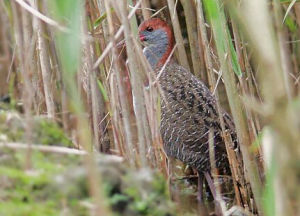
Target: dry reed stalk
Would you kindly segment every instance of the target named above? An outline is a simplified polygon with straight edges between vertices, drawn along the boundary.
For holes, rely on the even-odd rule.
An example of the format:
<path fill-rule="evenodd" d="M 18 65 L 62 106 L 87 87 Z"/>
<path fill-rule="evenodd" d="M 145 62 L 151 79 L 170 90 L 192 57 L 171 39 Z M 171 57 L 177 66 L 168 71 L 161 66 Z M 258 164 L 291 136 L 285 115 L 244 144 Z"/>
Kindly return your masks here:
<path fill-rule="evenodd" d="M 108 54 L 112 48 L 113 46 L 112 42 L 111 42 L 107 44 L 101 55 L 96 61 L 94 64 L 93 68 L 95 68 L 99 66 L 100 64 L 105 58 Z M 122 34 L 124 30 L 124 26 L 122 24 L 116 33 L 115 32 L 114 39 L 116 40 L 120 39 L 119 38 Z M 141 0 L 140 1 L 136 3 L 136 4 L 130 13 L 129 12 L 128 19 L 129 19 L 133 16 L 140 5 L 141 4 Z M 100 5 L 101 0 L 98 1 L 100 1 L 99 3 Z M 105 30 L 104 32 L 106 32 Z"/>
<path fill-rule="evenodd" d="M 241 8 L 236 8 L 240 17 L 242 12 L 244 18 L 240 20 L 243 28 L 248 36 L 252 46 L 256 54 L 256 60 L 261 65 L 261 69 L 258 74 L 259 82 L 266 109 L 265 122 L 269 124 L 278 135 L 278 138 L 272 142 L 272 147 L 273 157 L 276 157 L 276 161 L 273 161 L 276 171 L 273 178 L 270 183 L 276 185 L 270 189 L 275 191 L 276 196 L 274 201 L 276 208 L 273 208 L 276 215 L 294 215 L 296 210 L 291 204 L 293 198 L 299 201 L 299 196 L 294 196 L 295 191 L 298 185 L 296 183 L 295 170 L 293 170 L 294 158 L 299 158 L 300 153 L 299 148 L 299 125 L 297 126 L 296 110 L 291 107 L 289 101 L 289 95 L 284 77 L 285 73 L 282 69 L 282 64 L 277 38 L 273 37 L 276 33 L 272 21 L 267 1 L 261 1 L 256 0 L 249 2 L 243 1 Z M 252 16 L 254 10 L 256 14 L 255 19 L 249 19 L 248 16 Z M 265 33 L 265 38 L 260 37 L 262 29 Z M 288 180 L 290 184 L 285 184 Z"/>
<path fill-rule="evenodd" d="M 116 45 L 114 34 L 114 28 L 112 20 L 112 17 L 110 9 L 111 4 L 109 0 L 105 0 L 104 2 L 106 10 L 107 16 L 108 25 L 112 46 L 112 61 L 114 73 L 116 77 L 117 83 L 117 93 L 115 97 L 116 99 L 119 98 L 120 102 L 120 108 L 122 112 L 122 118 L 124 130 L 125 141 L 126 141 L 120 149 L 125 149 L 126 154 L 126 158 L 127 158 L 131 166 L 132 166 L 138 162 L 137 155 L 137 149 L 134 148 L 134 143 L 133 134 L 136 132 L 131 123 L 130 116 L 131 118 L 129 104 L 127 99 L 128 95 L 126 93 L 124 83 L 122 80 L 120 68 L 121 68 L 117 53 L 115 43 Z M 115 123 L 119 122 L 115 118 Z M 116 109 L 115 115 L 118 116 Z M 123 127 L 119 127 L 120 130 Z M 118 130 L 115 130 L 116 134 Z M 114 128 L 117 129 L 117 127 Z M 115 105 L 116 107 L 116 102 Z"/>
<path fill-rule="evenodd" d="M 259 89 L 258 88 L 257 82 L 250 64 L 250 61 L 248 53 L 246 47 L 246 43 L 243 39 L 242 43 L 244 47 L 243 46 L 242 53 L 242 58 L 244 59 L 245 69 L 245 79 L 247 80 L 248 88 L 248 94 L 250 94 L 250 96 L 254 98 L 257 97 L 260 102 L 262 101 Z M 254 134 L 257 134 L 257 132 L 261 131 L 261 123 L 257 113 L 253 112 L 253 110 L 249 110 L 253 113 L 253 122 L 255 126 L 252 127 L 253 129 L 256 128 L 256 133 L 253 131 L 253 135 Z M 261 155 L 261 152 L 258 154 Z M 260 152 L 260 147 L 259 150 Z"/>
<path fill-rule="evenodd" d="M 295 90 L 299 95 L 300 92 L 300 76 L 299 72 L 296 72 L 298 68 L 299 70 L 300 64 L 300 57 L 299 52 L 300 54 L 300 49 L 299 45 L 296 44 L 296 46 L 295 50 L 296 50 L 294 58 L 293 58 L 295 70 L 295 80 L 294 84 L 296 85 Z M 300 4 L 298 3 L 299 4 L 295 4 L 294 8 L 295 12 L 295 19 L 298 26 L 300 26 Z M 296 35 L 299 35 L 299 28 L 296 32 Z"/>
<path fill-rule="evenodd" d="M 0 97 L 6 95 L 8 92 L 8 84 L 10 72 L 10 61 L 13 61 L 13 59 L 11 60 L 10 50 L 9 43 L 10 45 L 9 32 L 9 22 L 8 17 L 5 11 L 5 6 L 3 0 L 0 4 L 0 27 L 1 25 L 0 32 L 0 54 L 1 52 L 0 59 L 1 66 L 0 71 L 0 86 L 2 86 L 2 88 L 0 88 Z M 13 52 L 12 57 L 14 57 L 14 53 Z"/>
<path fill-rule="evenodd" d="M 147 77 L 148 86 L 144 87 L 143 91 L 145 98 L 145 108 L 147 112 L 147 117 L 150 129 L 151 134 L 148 135 L 151 142 L 151 144 L 148 151 L 147 156 L 151 163 L 150 163 L 152 167 L 159 167 L 159 165 L 163 165 L 160 168 L 165 175 L 167 169 L 161 161 L 165 159 L 165 155 L 162 154 L 163 148 L 159 127 L 160 123 L 160 103 L 159 92 L 162 92 L 160 85 L 159 87 L 159 82 L 157 82 L 158 76 L 157 78 L 155 74 L 148 62 L 142 51 L 138 42 L 134 40 L 134 45 L 137 52 L 137 57 L 138 57 L 137 61 L 140 62 L 142 72 L 146 72 L 145 76 Z"/>
<path fill-rule="evenodd" d="M 107 98 L 104 102 L 103 112 L 105 109 L 107 113 L 106 118 L 101 120 L 101 124 L 104 124 L 105 131 L 107 131 L 107 136 L 105 135 L 103 142 L 109 142 L 110 150 L 119 152 L 120 155 L 124 155 L 124 150 L 122 145 L 121 140 L 117 139 L 114 132 L 116 128 L 112 123 L 121 124 L 120 121 L 111 121 L 117 119 L 119 116 L 114 114 L 115 109 L 112 109 L 114 103 L 111 102 L 114 97 L 111 91 L 114 89 L 109 86 L 114 85 L 114 79 L 111 79 L 112 65 L 112 58 L 105 58 L 103 64 L 100 64 L 98 68 L 94 68 L 97 72 L 97 76 L 98 80 L 102 83 L 103 87 L 107 94 Z M 93 48 L 94 50 L 94 55 L 98 55 L 104 52 L 104 48 L 106 47 L 110 40 L 110 36 L 107 19 L 106 19 L 101 22 L 101 24 L 92 32 L 96 34 L 101 33 L 102 36 L 97 39 L 100 41 L 95 41 Z M 106 8 L 104 4 L 104 0 L 94 0 L 95 4 L 94 4 L 97 11 L 98 16 L 106 14 Z M 94 63 L 96 60 L 94 58 Z"/>
<path fill-rule="evenodd" d="M 35 24 L 35 19 L 32 19 L 31 15 L 26 11 L 22 9 L 22 13 L 24 25 L 23 30 L 24 28 L 24 39 L 25 51 L 26 55 L 24 60 L 26 69 L 28 73 L 30 79 L 32 91 L 30 100 L 33 106 L 33 109 L 37 115 L 39 112 L 40 114 L 39 103 L 44 100 L 44 96 L 42 92 L 40 91 L 39 86 L 40 79 L 39 78 L 39 74 L 36 72 L 38 67 L 38 63 L 39 63 L 36 50 L 37 42 L 37 35 L 35 31 L 33 32 Z"/>
<path fill-rule="evenodd" d="M 20 150 L 18 149 L 23 149 L 28 150 L 29 147 L 32 150 L 30 151 L 35 150 L 43 152 L 55 153 L 60 154 L 68 154 L 81 155 L 85 155 L 88 153 L 85 151 L 71 148 L 56 146 L 47 146 L 40 144 L 35 144 L 30 146 L 30 147 L 26 144 L 25 143 L 11 142 L 0 142 L 0 148 L 4 148 L 15 149 Z"/>
<path fill-rule="evenodd" d="M 197 14 L 199 29 L 201 36 L 202 41 L 201 42 L 203 46 L 204 52 L 204 57 L 206 65 L 209 81 L 211 91 L 214 92 L 215 98 L 216 96 L 217 109 L 222 129 L 223 137 L 225 137 L 225 143 L 231 170 L 232 171 L 234 187 L 236 196 L 237 204 L 241 205 L 242 201 L 242 197 L 239 196 L 239 190 L 237 186 L 237 180 L 239 179 L 239 175 L 238 168 L 239 167 L 238 160 L 236 157 L 234 152 L 230 151 L 230 147 L 232 142 L 230 138 L 229 140 L 228 134 L 225 132 L 225 128 L 224 121 L 222 114 L 221 107 L 218 97 L 219 99 L 218 91 L 213 91 L 216 87 L 217 83 L 215 77 L 213 69 L 213 65 L 210 53 L 210 47 L 207 34 L 204 17 L 203 13 L 203 9 L 201 1 L 197 1 Z M 243 194 L 245 198 L 245 195 L 246 191 L 242 191 Z"/>
<path fill-rule="evenodd" d="M 200 45 L 198 35 L 197 16 L 195 6 L 195 2 L 191 1 L 182 0 L 180 1 L 183 7 L 185 14 L 185 18 L 188 35 L 188 38 L 191 56 L 193 66 L 193 70 L 194 74 L 198 77 L 204 82 L 207 80 L 206 75 L 204 59 L 202 53 L 200 49 Z"/>
<path fill-rule="evenodd" d="M 137 71 L 140 75 L 140 82 L 142 89 L 141 99 L 141 104 L 144 108 L 141 111 L 142 116 L 141 120 L 143 128 L 144 138 L 145 136 L 145 142 L 144 144 L 140 143 L 139 144 L 145 146 L 145 153 L 144 157 L 143 154 L 142 156 L 149 160 L 148 161 L 148 165 L 152 165 L 152 167 L 156 167 L 156 153 L 154 148 L 153 147 L 154 140 L 153 139 L 151 128 L 151 123 L 149 120 L 149 116 L 147 116 L 147 101 L 145 100 L 147 89 L 146 83 L 150 83 L 149 78 L 149 71 L 152 71 L 148 64 L 146 59 L 141 57 L 145 55 L 143 55 L 142 50 L 140 44 L 133 38 L 132 42 L 133 42 L 136 54 L 135 55 L 139 61 L 137 61 Z M 137 17 L 135 14 L 130 20 L 132 36 L 134 35 L 138 35 L 138 32 Z M 139 0 L 135 5 L 142 4 L 143 0 Z M 136 117 L 139 122 L 139 117 L 138 113 L 136 113 Z M 132 0 L 128 1 L 132 4 Z M 151 94 L 154 91 L 150 91 Z M 153 109 L 152 105 L 150 109 Z M 139 146 L 141 147 L 139 148 L 144 148 L 144 147 Z M 134 107 L 136 107 L 135 105 L 134 103 Z"/>
<path fill-rule="evenodd" d="M 124 31 L 126 46 L 128 60 L 128 64 L 131 74 L 131 84 L 132 88 L 134 109 L 136 117 L 136 121 L 138 133 L 138 138 L 139 150 L 142 166 L 149 166 L 146 155 L 148 150 L 149 150 L 151 141 L 149 139 L 150 129 L 147 118 L 147 115 L 145 109 L 145 98 L 143 92 L 144 85 L 143 74 L 139 70 L 141 67 L 135 63 L 135 59 L 137 59 L 135 53 L 131 51 L 134 50 L 134 45 L 132 40 L 134 40 L 132 33 L 131 33 L 129 21 L 127 18 L 127 6 L 122 0 L 119 4 L 120 15 L 122 23 L 124 27 Z"/>
<path fill-rule="evenodd" d="M 47 115 L 49 119 L 54 119 L 55 117 L 55 107 L 53 95 L 52 90 L 52 83 L 51 79 L 52 73 L 50 65 L 50 60 L 48 54 L 48 44 L 44 36 L 46 34 L 45 30 L 44 25 L 41 20 L 37 19 L 37 21 L 36 19 L 37 25 L 34 30 L 37 32 L 38 44 L 38 52 L 39 56 L 42 75 L 43 81 L 43 85 L 45 98 L 47 110 Z M 36 0 L 34 3 L 35 7 L 38 11 L 38 5 Z"/>
<path fill-rule="evenodd" d="M 227 64 L 223 58 L 226 55 L 224 54 L 219 54 L 221 61 L 222 68 L 224 81 L 230 107 L 232 111 L 233 118 L 235 123 L 237 134 L 241 145 L 240 145 L 244 163 L 246 168 L 246 179 L 249 178 L 249 179 L 254 196 L 255 200 L 259 210 L 261 210 L 260 201 L 262 183 L 261 183 L 257 168 L 254 164 L 255 164 L 255 160 L 251 154 L 250 155 L 249 149 L 251 145 L 251 141 L 248 132 L 249 131 L 246 117 L 244 111 L 240 108 L 243 107 L 241 102 L 236 88 L 235 87 L 234 73 L 231 69 L 232 66 Z M 243 175 L 238 177 L 244 177 Z"/>
<path fill-rule="evenodd" d="M 133 35 L 137 35 L 138 33 L 138 27 L 136 13 L 139 11 L 135 11 L 137 12 L 129 19 L 130 24 L 130 28 L 131 32 Z M 133 0 L 127 0 L 127 8 L 128 8 L 132 7 L 133 3 Z M 141 5 L 143 0 L 138 1 L 140 2 Z M 134 2 L 136 2 L 135 0 Z"/>
<path fill-rule="evenodd" d="M 25 62 L 25 53 L 29 47 L 28 45 L 29 41 L 28 42 L 30 32 L 28 24 L 29 24 L 29 20 L 25 20 L 23 23 L 18 14 L 19 14 L 17 3 L 13 2 L 11 5 L 12 9 L 12 13 L 14 18 L 14 31 L 16 47 L 17 56 L 20 67 L 21 74 L 23 78 L 24 84 L 24 88 L 22 94 L 22 99 L 24 107 L 26 119 L 27 126 L 25 131 L 28 147 L 26 154 L 26 158 L 25 167 L 27 169 L 31 169 L 31 141 L 32 129 L 31 118 L 32 96 L 33 91 L 31 87 L 31 83 L 28 68 Z M 22 27 L 24 28 L 25 36 L 26 41 L 25 42 L 22 36 Z M 24 14 L 23 18 L 26 16 Z"/>
<path fill-rule="evenodd" d="M 178 46 L 178 49 L 177 49 L 179 57 L 178 60 L 181 65 L 186 68 L 186 69 L 191 71 L 189 65 L 187 56 L 181 31 L 181 28 L 179 23 L 178 16 L 176 8 L 177 4 L 175 6 L 174 0 L 167 0 L 169 8 L 170 15 L 173 27 L 173 30 L 176 42 Z M 176 0 L 177 3 L 178 0 Z"/>
<path fill-rule="evenodd" d="M 218 174 L 216 166 L 215 156 L 214 141 L 214 130 L 210 128 L 209 133 L 208 141 L 209 147 L 209 156 L 211 168 L 211 172 L 213 179 L 213 183 L 215 187 L 216 191 L 215 190 L 216 194 L 215 200 L 216 202 L 216 206 L 215 208 L 216 214 L 226 215 L 226 204 L 224 200 L 222 199 L 220 183 L 218 179 Z"/>
<path fill-rule="evenodd" d="M 100 80 L 105 88 L 107 92 L 109 100 L 106 103 L 107 110 L 111 110 L 110 115 L 112 119 L 112 124 L 107 125 L 109 130 L 108 131 L 109 136 L 111 141 L 111 149 L 114 153 L 116 151 L 120 154 L 130 158 L 130 154 L 124 152 L 132 151 L 136 158 L 138 156 L 137 133 L 136 134 L 135 118 L 133 110 L 132 103 L 131 89 L 130 84 L 127 78 L 129 79 L 127 69 L 124 65 L 120 56 L 116 55 L 117 56 L 114 60 L 107 58 L 103 58 L 108 54 L 112 47 L 112 41 L 109 41 L 109 34 L 108 25 L 105 18 L 102 22 L 100 26 L 103 33 L 103 37 L 100 37 L 100 50 L 101 54 L 94 66 L 99 65 L 100 71 Z M 120 105 L 128 107 L 125 110 L 127 117 L 126 117 L 129 129 L 132 131 L 131 136 L 132 143 L 126 145 L 126 141 L 124 129 L 124 123 L 122 107 Z M 100 14 L 106 14 L 106 11 L 103 0 L 98 0 L 97 3 Z M 124 29 L 122 25 L 114 36 L 115 42 L 120 37 Z M 114 67 L 118 67 L 118 71 L 121 72 L 121 75 L 117 74 L 120 78 L 114 76 L 111 69 L 113 64 Z M 132 17 L 140 5 L 139 1 L 134 7 L 130 13 L 128 18 Z M 120 81 L 119 86 L 123 85 L 122 90 L 117 88 L 116 83 L 116 79 Z M 140 164 L 138 157 L 134 163 Z M 114 65 L 115 60 L 119 62 L 118 66 Z M 125 103 L 120 103 L 120 99 L 125 101 Z M 103 61 L 104 59 L 104 64 L 99 64 Z M 129 145 L 134 148 L 128 148 Z M 114 19 L 114 23 L 119 21 L 115 20 Z M 117 96 L 122 94 L 122 97 Z M 115 17 L 112 17 L 113 20 Z"/>
<path fill-rule="evenodd" d="M 9 61 L 10 56 L 10 52 L 8 36 L 9 32 L 9 22 L 7 14 L 5 11 L 5 6 L 3 0 L 0 4 L 0 18 L 1 24 L 0 35 L 2 40 L 1 41 L 1 54 L 4 56 L 0 56 L 0 61 Z"/>
<path fill-rule="evenodd" d="M 151 9 L 149 0 L 142 0 L 141 4 L 142 10 L 142 12 L 144 20 L 146 20 L 150 18 L 152 14 L 150 10 Z"/>
<path fill-rule="evenodd" d="M 163 171 L 162 172 L 162 173 L 166 173 L 166 169 L 167 170 L 165 166 L 161 166 L 161 162 L 164 160 L 164 156 L 162 154 L 161 150 L 163 150 L 162 146 L 162 142 L 160 138 L 160 133 L 159 128 L 160 122 L 158 114 L 160 104 L 158 102 L 158 98 L 159 96 L 156 88 L 152 86 L 148 89 L 144 89 L 145 100 L 146 104 L 145 104 L 149 121 L 151 132 L 151 138 L 152 142 L 149 150 L 153 155 L 149 158 L 151 161 L 151 165 L 153 168 L 157 168 Z"/>
<path fill-rule="evenodd" d="M 210 90 L 213 91 L 215 88 L 215 83 L 217 82 L 212 82 L 215 80 L 214 75 L 213 65 L 213 61 L 210 54 L 210 44 L 208 39 L 207 32 L 205 24 L 205 20 L 204 18 L 202 2 L 199 0 L 197 0 L 196 5 L 197 19 L 200 35 L 199 39 L 201 40 L 200 43 L 202 44 L 204 56 L 204 62 L 206 66 L 207 70 L 208 78 L 208 82 Z M 217 98 L 218 96 L 218 95 L 216 91 L 215 94 Z"/>
<path fill-rule="evenodd" d="M 229 161 L 235 162 L 231 168 L 240 167 L 237 174 L 233 174 L 235 178 L 240 179 L 240 181 L 244 183 L 241 187 L 243 191 L 242 192 L 242 197 L 243 201 L 249 205 L 248 201 L 251 196 L 251 192 L 247 190 L 246 185 L 247 179 L 249 178 L 254 197 L 256 201 L 258 208 L 261 209 L 259 201 L 261 184 L 258 173 L 256 169 L 257 167 L 253 165 L 254 160 L 253 156 L 249 152 L 249 148 L 251 144 L 248 132 L 248 127 L 244 112 L 241 108 L 242 106 L 235 84 L 235 79 L 232 64 L 231 65 L 232 60 L 229 42 L 232 39 L 224 38 L 220 38 L 219 39 L 220 35 L 228 36 L 226 29 L 227 29 L 223 15 L 222 9 L 219 9 L 218 13 L 220 13 L 219 18 L 221 18 L 217 21 L 215 16 L 212 20 L 213 13 L 209 15 L 211 20 L 212 28 L 214 37 L 217 42 L 217 50 L 224 81 L 227 96 L 233 118 L 234 121 L 242 155 L 242 161 L 246 168 L 244 174 L 243 168 L 240 163 L 241 159 L 237 154 L 237 158 L 229 158 Z M 219 2 L 215 1 L 212 5 L 219 7 Z M 227 142 L 225 142 L 227 151 L 229 146 Z M 225 127 L 221 126 L 224 132 Z M 222 119 L 221 117 L 220 121 L 222 126 Z M 230 151 L 228 153 L 231 157 Z M 232 169 L 233 172 L 236 169 Z"/>
<path fill-rule="evenodd" d="M 235 22 L 231 15 L 230 19 L 232 26 L 233 37 L 238 60 L 241 69 L 242 75 L 238 76 L 238 80 L 241 86 L 240 89 L 242 95 L 250 95 L 254 97 L 254 93 L 253 90 L 251 94 L 249 85 L 252 86 L 252 81 L 251 76 L 249 79 L 250 73 L 248 72 L 247 74 L 247 70 L 245 64 L 249 64 L 249 62 L 245 63 L 244 61 L 247 61 L 247 58 L 243 59 L 243 54 L 247 55 L 246 51 L 246 47 L 242 47 L 242 44 L 238 30 Z M 249 130 L 250 142 L 253 143 L 257 138 L 257 129 L 255 123 L 255 114 L 246 106 L 244 107 L 248 124 Z M 243 49 L 245 50 L 243 53 Z"/>
<path fill-rule="evenodd" d="M 131 155 L 134 155 L 136 150 L 134 149 L 128 149 L 128 145 L 124 144 L 128 138 L 124 137 L 126 136 L 125 123 L 127 124 L 122 117 L 119 114 L 121 109 L 120 104 L 121 104 L 118 96 L 119 94 L 118 86 L 114 83 L 118 83 L 116 75 L 113 71 L 110 80 L 110 92 L 111 90 L 110 98 L 110 102 L 112 123 L 111 122 L 113 135 L 114 150 L 117 151 L 116 153 L 126 158 L 126 160 L 133 164 L 135 163 L 129 161 L 132 160 L 127 158 Z M 132 151 L 132 154 L 127 152 Z M 130 127 L 131 125 L 128 122 L 128 124 Z M 112 145 L 111 148 L 113 147 Z"/>
<path fill-rule="evenodd" d="M 57 52 L 57 48 L 55 42 L 54 32 L 50 29 L 45 26 L 47 28 L 47 32 L 49 35 L 50 40 L 49 43 L 49 56 L 51 60 L 51 68 L 53 72 L 54 75 L 55 73 L 55 79 L 57 83 L 58 86 L 57 91 L 55 95 L 60 95 L 56 99 L 56 103 L 59 104 L 57 113 L 56 118 L 60 118 L 59 119 L 62 124 L 65 134 L 66 132 L 69 136 L 70 134 L 70 130 L 72 130 L 70 120 L 70 112 L 68 109 L 68 102 L 69 102 L 62 75 L 62 68 L 61 63 L 59 60 Z M 43 4 L 43 6 L 47 11 L 47 4 Z"/>
<path fill-rule="evenodd" d="M 101 179 L 97 170 L 97 165 L 94 159 L 94 155 L 92 153 L 92 138 L 88 120 L 85 114 L 84 105 L 80 94 L 79 94 L 80 85 L 76 80 L 77 73 L 79 65 L 79 61 L 82 35 L 80 18 L 82 10 L 81 5 L 79 1 L 65 1 L 66 7 L 61 8 L 57 1 L 49 2 L 49 3 L 58 19 L 68 20 L 70 31 L 68 32 L 56 32 L 55 39 L 62 68 L 62 75 L 63 79 L 70 103 L 70 109 L 76 120 L 76 134 L 78 138 L 78 143 L 88 154 L 85 155 L 84 160 L 84 164 L 87 171 L 89 191 L 94 205 L 93 210 L 93 214 L 98 215 L 110 215 L 110 211 L 107 207 L 101 184 Z M 71 41 L 74 43 L 66 43 Z"/>
<path fill-rule="evenodd" d="M 36 89 L 34 84 L 33 77 L 36 76 L 35 71 L 37 65 L 35 59 L 35 53 L 36 35 L 33 31 L 33 24 L 32 19 L 27 11 L 22 8 L 21 7 L 22 21 L 23 43 L 23 50 L 24 66 L 27 82 L 26 80 L 27 85 L 31 85 L 30 90 L 31 91 L 28 95 L 24 95 L 23 101 L 25 109 L 26 132 L 26 137 L 28 144 L 28 149 L 26 153 L 26 159 L 28 166 L 27 168 L 31 168 L 29 164 L 31 163 L 31 147 L 33 127 L 32 118 L 33 118 L 32 113 L 32 109 L 34 101 L 34 97 Z"/>
<path fill-rule="evenodd" d="M 279 52 L 280 56 L 281 65 L 283 72 L 284 84 L 288 99 L 291 100 L 292 96 L 292 92 L 290 84 L 290 74 L 292 73 L 292 69 L 290 59 L 290 55 L 288 47 L 289 46 L 286 42 L 288 39 L 287 33 L 285 28 L 282 23 L 283 17 L 281 10 L 282 10 L 280 3 L 276 0 L 275 1 L 273 0 L 273 5 L 276 32 L 278 40 L 278 45 L 277 52 Z"/>
<path fill-rule="evenodd" d="M 20 0 L 13 0 L 16 2 L 23 8 L 29 12 L 34 16 L 48 24 L 55 27 L 64 32 L 66 32 L 70 30 L 66 28 L 55 21 L 44 15 L 38 11 L 37 7 L 33 8 L 31 4 L 33 3 L 31 1 L 29 5 L 27 2 Z"/>
<path fill-rule="evenodd" d="M 94 60 L 93 55 L 93 46 L 88 38 L 84 38 L 84 54 L 83 61 L 86 65 L 88 83 L 89 87 L 88 91 L 85 93 L 89 95 L 88 100 L 88 105 L 90 109 L 91 122 L 93 131 L 93 138 L 94 144 L 97 150 L 103 152 L 109 152 L 109 146 L 105 146 L 106 143 L 104 142 L 105 130 L 104 126 L 106 122 L 105 118 L 105 109 L 104 100 L 97 83 L 97 78 L 96 71 L 92 68 Z M 84 32 L 88 32 L 87 21 L 88 21 L 85 17 L 89 15 L 84 12 L 86 16 L 82 16 L 82 27 L 84 30 Z M 90 8 L 90 4 L 88 4 L 87 8 Z"/>

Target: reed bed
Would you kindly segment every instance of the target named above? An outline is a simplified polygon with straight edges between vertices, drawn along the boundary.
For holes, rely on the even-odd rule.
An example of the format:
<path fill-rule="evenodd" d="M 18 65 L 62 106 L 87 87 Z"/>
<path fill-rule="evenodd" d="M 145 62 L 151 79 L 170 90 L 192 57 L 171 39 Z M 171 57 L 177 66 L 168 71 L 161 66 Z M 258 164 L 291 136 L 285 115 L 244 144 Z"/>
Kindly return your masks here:
<path fill-rule="evenodd" d="M 191 71 L 208 86 L 217 98 L 219 113 L 222 107 L 232 114 L 241 146 L 242 158 L 236 158 L 228 147 L 228 153 L 234 179 L 242 179 L 250 185 L 241 192 L 248 201 L 247 212 L 260 215 L 300 215 L 299 163 L 300 153 L 300 105 L 299 101 L 300 85 L 300 2 L 293 0 L 234 0 L 230 1 L 214 0 L 122 0 L 118 1 L 108 0 L 41 0 L 3 0 L 0 4 L 0 96 L 10 96 L 12 107 L 19 107 L 26 116 L 28 149 L 25 169 L 31 168 L 31 120 L 34 116 L 43 115 L 61 125 L 65 132 L 73 141 L 75 147 L 86 151 L 85 164 L 89 174 L 89 190 L 97 208 L 97 215 L 110 215 L 110 210 L 102 203 L 105 198 L 98 183 L 102 177 L 95 174 L 96 164 L 92 152 L 97 151 L 124 157 L 129 166 L 135 169 L 147 167 L 158 170 L 168 179 L 168 172 L 159 131 L 160 113 L 160 86 L 155 82 L 156 78 L 142 53 L 142 48 L 138 39 L 138 26 L 142 21 L 151 17 L 159 17 L 168 21 L 173 28 L 176 44 L 175 57 L 179 63 Z M 240 160 L 244 161 L 245 173 L 239 173 L 235 168 Z M 229 215 L 230 210 L 222 204 L 222 214 Z M 227 147 L 232 142 L 223 130 Z M 124 39 L 126 46 L 121 47 L 116 45 Z M 253 191 L 253 197 L 249 196 L 249 187 Z"/>

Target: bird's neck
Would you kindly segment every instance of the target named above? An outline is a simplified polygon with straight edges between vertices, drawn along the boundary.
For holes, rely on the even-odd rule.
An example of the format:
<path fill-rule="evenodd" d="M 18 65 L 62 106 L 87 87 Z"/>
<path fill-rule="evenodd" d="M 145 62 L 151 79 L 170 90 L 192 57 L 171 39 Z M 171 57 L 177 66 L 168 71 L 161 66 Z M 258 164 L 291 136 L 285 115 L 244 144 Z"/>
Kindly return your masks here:
<path fill-rule="evenodd" d="M 165 64 L 171 52 L 173 47 L 172 48 L 173 45 L 168 42 L 167 38 L 164 40 L 160 40 L 160 43 L 151 45 L 144 48 L 143 52 L 152 68 L 154 70 L 159 67 Z"/>

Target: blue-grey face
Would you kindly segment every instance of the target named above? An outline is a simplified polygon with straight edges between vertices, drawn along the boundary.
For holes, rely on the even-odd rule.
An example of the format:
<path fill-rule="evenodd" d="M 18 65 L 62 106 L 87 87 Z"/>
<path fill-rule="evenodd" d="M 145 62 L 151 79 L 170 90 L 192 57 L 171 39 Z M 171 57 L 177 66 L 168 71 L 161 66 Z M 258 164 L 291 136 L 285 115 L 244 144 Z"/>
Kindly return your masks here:
<path fill-rule="evenodd" d="M 153 69 L 155 69 L 158 63 L 162 57 L 163 57 L 167 50 L 168 44 L 169 42 L 167 33 L 162 29 L 158 29 L 156 30 L 149 31 L 145 30 L 141 32 L 140 33 L 140 37 L 145 46 L 143 52 L 147 59 Z"/>
<path fill-rule="evenodd" d="M 145 30 L 141 32 L 140 31 L 140 35 L 143 35 L 144 37 L 143 41 L 146 47 L 147 46 L 156 45 L 160 45 L 164 46 L 168 45 L 168 36 L 166 32 L 162 29 L 155 29 L 157 30 L 148 31 L 150 30 Z"/>

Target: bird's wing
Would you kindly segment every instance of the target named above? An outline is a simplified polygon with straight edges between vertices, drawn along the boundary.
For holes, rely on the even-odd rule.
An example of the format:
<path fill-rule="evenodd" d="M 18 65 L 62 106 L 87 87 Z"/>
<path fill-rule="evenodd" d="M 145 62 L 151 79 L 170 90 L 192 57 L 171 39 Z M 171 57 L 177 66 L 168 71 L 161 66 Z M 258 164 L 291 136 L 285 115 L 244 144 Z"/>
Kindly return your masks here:
<path fill-rule="evenodd" d="M 164 82 L 163 84 L 164 92 L 172 99 L 168 99 L 166 103 L 169 101 L 176 101 L 176 105 L 185 110 L 192 119 L 194 123 L 193 127 L 197 128 L 197 124 L 202 127 L 205 126 L 207 130 L 212 128 L 218 133 L 220 133 L 221 129 L 218 112 L 217 111 L 217 106 L 215 97 L 213 95 L 203 82 L 198 79 L 192 74 L 183 67 L 177 64 L 173 63 L 167 67 L 162 81 Z M 225 123 L 225 129 L 229 131 L 232 136 L 233 141 L 236 142 L 236 137 L 234 124 L 229 114 L 224 111 L 222 111 L 223 118 Z M 170 104 L 170 109 L 174 109 L 174 104 Z"/>

